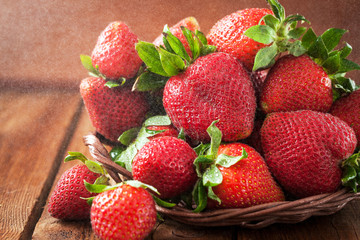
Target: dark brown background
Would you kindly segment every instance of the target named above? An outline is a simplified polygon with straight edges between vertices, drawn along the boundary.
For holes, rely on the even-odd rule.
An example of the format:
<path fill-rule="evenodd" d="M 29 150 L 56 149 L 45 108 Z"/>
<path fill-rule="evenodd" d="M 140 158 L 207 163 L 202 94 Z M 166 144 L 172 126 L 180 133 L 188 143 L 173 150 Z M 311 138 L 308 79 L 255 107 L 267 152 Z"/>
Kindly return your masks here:
<path fill-rule="evenodd" d="M 83 1 L 57 0 L 53 1 L 39 0 L 28 1 L 24 0 L 14 1 L 0 0 L 0 85 L 22 86 L 65 87 L 77 88 L 81 79 L 87 76 L 87 72 L 82 66 L 79 59 L 79 54 L 90 54 L 99 34 L 110 21 L 119 20 L 126 22 L 138 36 L 142 40 L 151 41 L 158 36 L 165 24 L 172 25 L 184 17 L 193 16 L 197 19 L 203 32 L 207 33 L 213 24 L 219 19 L 237 10 L 249 7 L 267 7 L 266 0 L 179 0 L 175 1 L 153 0 L 136 0 L 107 1 L 93 0 Z M 359 25 L 360 17 L 360 0 L 323 0 L 319 1 L 309 0 L 281 0 L 282 5 L 286 8 L 287 13 L 300 13 L 306 17 L 312 22 L 312 26 L 318 34 L 330 27 L 344 28 L 350 30 L 343 39 L 350 43 L 354 49 L 350 59 L 354 61 L 360 62 L 360 29 Z M 354 72 L 350 76 L 355 76 Z"/>

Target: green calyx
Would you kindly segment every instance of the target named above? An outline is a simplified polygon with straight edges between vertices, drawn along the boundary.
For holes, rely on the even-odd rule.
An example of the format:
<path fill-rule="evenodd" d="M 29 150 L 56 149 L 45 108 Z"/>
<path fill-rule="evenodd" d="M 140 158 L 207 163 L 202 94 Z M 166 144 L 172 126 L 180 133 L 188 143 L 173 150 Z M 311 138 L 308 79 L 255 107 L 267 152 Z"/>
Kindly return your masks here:
<path fill-rule="evenodd" d="M 235 164 L 242 159 L 247 158 L 247 153 L 243 148 L 242 154 L 238 156 L 230 156 L 223 154 L 218 155 L 218 150 L 221 143 L 222 135 L 221 131 L 214 125 L 219 121 L 215 121 L 208 127 L 207 131 L 211 139 L 210 144 L 201 144 L 194 150 L 197 152 L 198 156 L 194 161 L 195 168 L 199 179 L 194 188 L 192 194 L 197 207 L 192 211 L 199 212 L 203 211 L 206 207 L 208 197 L 221 203 L 221 201 L 217 195 L 213 192 L 212 188 L 222 183 L 223 177 L 218 167 L 218 166 L 229 167 Z"/>
<path fill-rule="evenodd" d="M 121 86 L 125 84 L 126 82 L 126 78 L 122 78 L 115 80 L 108 80 L 105 75 L 104 75 L 100 73 L 98 65 L 97 64 L 95 68 L 92 64 L 92 62 L 91 57 L 87 55 L 81 54 L 80 57 L 81 62 L 84 67 L 88 70 L 89 75 L 95 77 L 102 78 L 105 80 L 107 80 L 105 84 L 105 86 L 109 87 L 110 88 Z"/>
<path fill-rule="evenodd" d="M 347 59 L 353 48 L 347 43 L 340 49 L 335 49 L 338 45 L 342 37 L 347 31 L 347 30 L 335 28 L 331 28 L 327 30 L 321 35 L 318 37 L 310 27 L 301 39 L 302 46 L 306 49 L 306 53 L 319 65 L 322 66 L 332 81 L 333 93 L 333 99 L 335 100 L 358 89 L 354 81 L 349 78 L 345 77 L 346 73 L 353 70 L 360 70 L 360 66 L 356 63 Z"/>
<path fill-rule="evenodd" d="M 297 27 L 297 23 L 310 22 L 303 16 L 298 14 L 292 15 L 286 17 L 284 7 L 276 0 L 267 0 L 271 7 L 274 15 L 269 14 L 263 17 L 260 21 L 260 23 L 264 22 L 266 25 L 256 25 L 249 28 L 244 34 L 255 41 L 265 44 L 270 44 L 267 47 L 260 49 L 255 58 L 253 69 L 253 71 L 269 68 L 275 63 L 277 57 L 280 53 L 288 51 L 291 54 L 298 56 L 305 54 L 306 50 L 298 39 L 306 32 L 307 28 L 305 27 Z"/>
<path fill-rule="evenodd" d="M 353 192 L 357 193 L 360 189 L 360 151 L 356 153 L 355 153 L 347 159 L 342 163 L 343 174 L 342 179 L 342 185 L 350 188 Z"/>
<path fill-rule="evenodd" d="M 152 43 L 141 41 L 138 42 L 135 47 L 139 56 L 146 65 L 146 69 L 138 77 L 133 88 L 142 91 L 147 91 L 156 89 L 164 86 L 167 80 L 172 76 L 178 75 L 179 73 L 183 71 L 199 57 L 216 51 L 215 46 L 209 45 L 207 44 L 207 40 L 204 34 L 197 30 L 193 32 L 185 27 L 181 26 L 182 33 L 186 39 L 191 53 L 191 57 L 187 52 L 182 42 L 174 35 L 171 32 L 166 24 L 163 31 L 163 40 L 164 46 L 156 46 Z"/>

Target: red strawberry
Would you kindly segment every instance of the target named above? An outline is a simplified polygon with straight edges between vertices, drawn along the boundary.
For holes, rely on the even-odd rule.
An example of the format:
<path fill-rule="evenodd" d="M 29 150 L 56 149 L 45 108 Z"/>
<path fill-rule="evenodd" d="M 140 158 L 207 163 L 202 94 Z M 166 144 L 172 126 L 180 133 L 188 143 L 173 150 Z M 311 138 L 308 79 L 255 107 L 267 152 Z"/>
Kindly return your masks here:
<path fill-rule="evenodd" d="M 356 146 L 360 146 L 360 89 L 359 89 L 347 96 L 339 99 L 335 101 L 330 111 L 331 114 L 338 117 L 350 125 L 354 130 L 358 140 L 358 145 Z"/>
<path fill-rule="evenodd" d="M 323 68 L 314 62 L 309 56 L 305 55 L 298 57 L 288 55 L 279 59 L 270 70 L 265 81 L 262 91 L 262 93 L 260 102 L 262 110 L 267 113 L 281 111 L 310 110 L 326 112 L 329 111 L 333 101 L 333 97 L 331 80 Z"/>
<path fill-rule="evenodd" d="M 235 164 L 229 167 L 218 166 L 218 167 L 223 177 L 222 183 L 212 188 L 214 192 L 221 200 L 221 204 L 210 201 L 209 204 L 210 208 L 243 208 L 265 203 L 280 201 L 285 199 L 283 192 L 273 178 L 264 160 L 261 155 L 248 145 L 240 143 L 221 144 L 218 150 L 218 155 L 223 154 L 230 156 L 238 156 L 242 154 L 243 148 L 248 155 L 246 159 L 242 159 Z"/>
<path fill-rule="evenodd" d="M 267 70 L 264 70 L 260 71 L 256 71 L 251 73 L 251 79 L 254 87 L 256 98 L 258 103 L 260 102 L 260 98 L 263 86 L 268 72 Z"/>
<path fill-rule="evenodd" d="M 149 192 L 142 188 L 139 188 L 124 184 L 115 189 L 106 191 L 99 194 L 93 201 L 91 209 L 91 222 L 92 228 L 96 235 L 103 239 L 121 239 L 125 240 L 132 239 L 136 239 L 140 240 L 145 238 L 152 230 L 156 222 L 156 214 L 155 203 Z"/>
<path fill-rule="evenodd" d="M 220 120 L 217 125 L 222 132 L 224 141 L 234 141 L 245 138 L 250 135 L 253 127 L 256 106 L 254 90 L 250 78 L 249 74 L 243 66 L 235 58 L 228 54 L 217 52 L 199 58 L 191 65 L 184 72 L 170 78 L 167 82 L 164 89 L 163 104 L 166 111 L 175 127 L 179 129 L 183 129 L 185 134 L 193 139 L 203 141 L 209 141 L 210 139 L 206 131 L 207 127 L 215 120 Z"/>
<path fill-rule="evenodd" d="M 79 220 L 88 219 L 90 215 L 90 206 L 87 201 L 81 198 L 86 198 L 91 197 L 97 195 L 87 191 L 84 185 L 84 180 L 90 183 L 94 183 L 97 178 L 101 175 L 90 171 L 86 165 L 76 165 L 64 172 L 51 195 L 48 205 L 48 211 L 50 215 L 56 218 L 64 220 Z"/>
<path fill-rule="evenodd" d="M 132 170 L 133 178 L 139 181 L 155 187 L 159 192 L 162 199 L 172 198 L 192 188 L 197 179 L 197 175 L 193 163 L 194 160 L 197 156 L 195 152 L 187 143 L 180 139 L 172 137 L 166 136 L 164 137 L 158 137 L 146 143 L 138 152 L 133 161 Z"/>
<path fill-rule="evenodd" d="M 196 19 L 197 18 L 192 17 L 188 17 L 181 20 L 171 27 L 170 28 L 170 32 L 175 36 L 180 39 L 180 40 L 184 45 L 185 48 L 187 52 L 191 57 L 192 54 L 190 48 L 187 41 L 185 37 L 182 33 L 181 26 L 183 26 L 192 31 L 195 32 L 195 30 L 200 30 L 200 28 L 199 24 Z M 163 35 L 161 34 L 154 40 L 153 44 L 157 46 L 159 46 L 163 45 Z"/>
<path fill-rule="evenodd" d="M 265 158 L 270 170 L 283 188 L 296 197 L 300 198 L 323 193 L 335 192 L 341 183 L 341 177 L 342 171 L 340 167 L 341 161 L 347 158 L 354 152 L 357 142 L 353 129 L 340 119 L 329 114 L 307 110 L 291 112 L 280 112 L 268 114 L 261 129 L 261 140 Z"/>
<path fill-rule="evenodd" d="M 109 79 L 130 78 L 134 77 L 142 63 L 142 61 L 139 57 L 135 49 L 135 45 L 139 38 L 133 33 L 125 23 L 121 22 L 112 22 L 102 32 L 99 37 L 91 55 L 92 63 L 94 67 L 99 66 L 99 71 Z"/>
<path fill-rule="evenodd" d="M 273 14 L 270 9 L 262 8 L 250 8 L 248 9 L 240 10 L 231 14 L 226 16 L 218 21 L 210 30 L 207 36 L 209 44 L 216 46 L 218 51 L 229 53 L 231 54 L 244 63 L 244 64 L 249 71 L 251 71 L 253 67 L 255 56 L 260 49 L 265 47 L 266 45 L 262 43 L 255 41 L 244 35 L 244 32 L 249 28 L 253 26 L 258 25 L 260 21 L 264 16 L 269 14 Z"/>
<path fill-rule="evenodd" d="M 80 85 L 80 92 L 91 121 L 93 125 L 100 134 L 111 141 L 116 142 L 121 133 L 131 128 L 141 126 L 149 107 L 144 94 L 139 92 L 131 91 L 131 88 L 125 86 L 110 88 L 105 85 L 106 81 L 102 78 L 90 77 L 83 80 Z"/>

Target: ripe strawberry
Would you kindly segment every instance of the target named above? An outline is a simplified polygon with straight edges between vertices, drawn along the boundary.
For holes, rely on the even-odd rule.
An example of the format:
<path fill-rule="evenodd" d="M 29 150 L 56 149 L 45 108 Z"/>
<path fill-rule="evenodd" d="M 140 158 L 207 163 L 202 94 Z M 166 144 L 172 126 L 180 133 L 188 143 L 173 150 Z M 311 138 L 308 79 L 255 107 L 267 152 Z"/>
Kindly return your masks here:
<path fill-rule="evenodd" d="M 254 89 L 251 82 L 249 74 L 243 66 L 233 57 L 226 53 L 217 52 L 199 58 L 182 73 L 172 77 L 168 80 L 164 88 L 163 105 L 174 126 L 179 129 L 183 129 L 185 134 L 193 139 L 203 141 L 209 141 L 209 136 L 206 131 L 207 127 L 215 120 L 220 120 L 217 125 L 222 132 L 224 141 L 235 141 L 245 138 L 250 135 L 253 127 L 256 106 Z"/>
<path fill-rule="evenodd" d="M 358 140 L 358 148 L 360 145 L 360 89 L 353 92 L 349 95 L 345 97 L 341 98 L 334 102 L 330 111 L 331 114 L 338 117 L 350 125 L 354 130 Z"/>
<path fill-rule="evenodd" d="M 141 126 L 149 107 L 144 94 L 139 92 L 131 91 L 131 88 L 125 86 L 110 88 L 105 85 L 106 81 L 103 78 L 89 77 L 81 81 L 80 88 L 80 92 L 92 124 L 100 134 L 111 141 L 116 142 L 121 133 L 131 128 Z"/>
<path fill-rule="evenodd" d="M 175 36 L 180 39 L 181 42 L 183 43 L 186 50 L 189 55 L 191 56 L 191 51 L 185 36 L 182 34 L 182 30 L 181 28 L 182 26 L 194 32 L 197 30 L 200 30 L 200 26 L 195 17 L 187 17 L 176 23 L 176 24 L 169 28 L 170 32 Z M 160 34 L 153 42 L 153 44 L 157 46 L 161 46 L 164 44 L 163 41 L 163 34 Z"/>
<path fill-rule="evenodd" d="M 121 239 L 125 240 L 132 239 L 136 239 L 140 240 L 145 238 L 152 230 L 156 222 L 156 214 L 155 203 L 149 192 L 142 188 L 139 188 L 124 184 L 112 190 L 105 191 L 96 196 L 92 203 L 91 212 L 91 222 L 92 228 L 96 235 L 103 239 Z"/>
<path fill-rule="evenodd" d="M 158 137 L 146 143 L 139 151 L 133 160 L 132 170 L 133 178 L 139 181 L 150 185 L 156 188 L 159 192 L 162 199 L 167 199 L 177 196 L 190 189 L 195 184 L 197 177 L 194 167 L 193 162 L 197 156 L 195 152 L 187 143 L 180 139 L 172 137 L 167 136 L 163 137 Z"/>
<path fill-rule="evenodd" d="M 87 191 L 84 185 L 84 180 L 93 184 L 97 178 L 101 175 L 90 171 L 86 165 L 76 165 L 64 172 L 51 195 L 48 205 L 48 211 L 50 215 L 56 218 L 64 220 L 79 220 L 88 219 L 90 215 L 90 205 L 82 198 L 86 198 L 98 195 Z"/>
<path fill-rule="evenodd" d="M 218 155 L 225 154 L 228 156 L 238 156 L 242 154 L 243 148 L 247 154 L 247 158 L 242 159 L 235 164 L 229 167 L 218 166 L 218 167 L 223 177 L 222 183 L 212 188 L 214 192 L 221 201 L 221 204 L 215 201 L 210 201 L 208 206 L 211 208 L 243 208 L 265 203 L 280 201 L 285 199 L 283 192 L 273 178 L 264 160 L 259 153 L 255 151 L 252 147 L 242 143 L 221 144 L 218 150 Z"/>
<path fill-rule="evenodd" d="M 329 114 L 307 110 L 290 112 L 279 112 L 268 114 L 261 129 L 261 140 L 265 158 L 270 170 L 283 188 L 294 196 L 300 198 L 323 193 L 335 192 L 341 183 L 341 177 L 342 171 L 340 167 L 341 161 L 347 158 L 354 152 L 357 142 L 353 129 L 340 119 Z"/>
<path fill-rule="evenodd" d="M 244 63 L 245 67 L 250 71 L 252 70 L 254 63 L 255 56 L 260 49 L 265 47 L 266 45 L 262 43 L 255 41 L 243 34 L 249 28 L 253 26 L 258 25 L 260 21 L 265 15 L 272 14 L 272 12 L 270 9 L 262 8 L 250 8 L 248 9 L 240 10 L 231 14 L 226 16 L 218 21 L 210 30 L 207 36 L 209 44 L 216 46 L 218 51 L 225 52 L 233 55 L 239 60 Z"/>
<path fill-rule="evenodd" d="M 143 61 L 139 57 L 135 49 L 135 45 L 138 40 L 138 38 L 125 23 L 116 21 L 117 22 L 111 22 L 103 31 L 100 35 L 94 48 L 91 56 L 93 67 L 98 66 L 100 73 L 106 76 L 106 78 L 112 79 L 127 78 L 131 78 L 135 76 Z"/>
<path fill-rule="evenodd" d="M 280 58 L 270 70 L 265 81 L 262 91 L 260 103 L 262 110 L 267 113 L 280 111 L 311 110 L 325 112 L 329 111 L 333 101 L 332 84 L 331 80 L 323 68 L 314 62 L 309 56 L 305 55 L 298 57 L 291 55 L 287 55 Z"/>

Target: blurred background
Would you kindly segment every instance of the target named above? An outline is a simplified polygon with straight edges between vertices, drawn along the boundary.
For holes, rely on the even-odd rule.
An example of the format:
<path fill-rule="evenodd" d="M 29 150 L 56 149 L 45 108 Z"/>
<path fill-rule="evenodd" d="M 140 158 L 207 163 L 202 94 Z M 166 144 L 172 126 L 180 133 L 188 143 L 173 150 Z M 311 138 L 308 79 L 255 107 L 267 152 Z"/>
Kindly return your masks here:
<path fill-rule="evenodd" d="M 99 34 L 111 21 L 120 20 L 126 22 L 142 41 L 152 41 L 160 34 L 165 24 L 173 25 L 181 19 L 193 15 L 198 21 L 202 31 L 206 34 L 215 22 L 226 15 L 243 8 L 268 6 L 265 0 L 167 0 L 124 0 L 118 1 L 82 0 L 78 1 L 62 0 L 34 0 L 30 1 L 24 0 L 12 1 L 0 0 L 0 87 L 54 88 L 77 89 L 81 79 L 87 76 L 87 72 L 81 65 L 79 54 L 85 54 L 90 55 Z M 299 13 L 311 21 L 313 28 L 318 35 L 329 27 L 344 28 L 350 31 L 342 38 L 353 46 L 353 52 L 348 59 L 360 63 L 360 26 L 360 0 L 323 0 L 319 1 L 311 0 L 281 0 L 280 2 L 285 8 L 287 14 Z M 358 73 L 351 73 L 349 76 L 355 79 L 360 77 Z"/>

